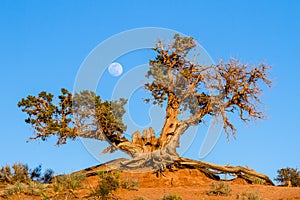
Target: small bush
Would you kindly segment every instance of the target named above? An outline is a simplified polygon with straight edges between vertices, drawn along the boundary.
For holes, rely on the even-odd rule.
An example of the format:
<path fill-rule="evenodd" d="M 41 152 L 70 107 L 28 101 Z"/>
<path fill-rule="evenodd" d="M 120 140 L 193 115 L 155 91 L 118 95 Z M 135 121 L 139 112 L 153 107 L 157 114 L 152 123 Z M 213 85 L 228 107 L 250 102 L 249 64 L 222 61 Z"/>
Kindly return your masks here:
<path fill-rule="evenodd" d="M 40 165 L 35 168 L 31 170 L 30 171 L 30 175 L 29 175 L 31 180 L 37 180 L 41 177 L 42 173 L 41 170 L 42 172 L 42 166 Z"/>
<path fill-rule="evenodd" d="M 231 194 L 231 190 L 228 184 L 224 182 L 220 182 L 222 183 L 216 184 L 212 183 L 211 186 L 211 190 L 207 191 L 207 195 L 225 196 L 230 196 Z"/>
<path fill-rule="evenodd" d="M 3 167 L 0 170 L 0 183 L 10 183 L 12 181 L 13 173 L 11 170 L 10 166 L 7 165 Z"/>
<path fill-rule="evenodd" d="M 42 166 L 40 165 L 32 170 L 30 170 L 30 174 L 29 175 L 31 180 L 40 181 L 38 182 L 46 183 L 50 183 L 54 177 L 54 171 L 51 169 L 47 169 L 42 176 Z"/>
<path fill-rule="evenodd" d="M 18 164 L 13 164 L 12 168 L 14 172 L 12 179 L 13 179 L 13 183 L 17 182 L 21 182 L 25 183 L 29 182 L 30 178 L 29 180 L 29 171 L 28 166 L 21 163 L 16 163 Z"/>
<path fill-rule="evenodd" d="M 38 196 L 40 196 L 43 191 L 45 191 L 46 187 L 47 186 L 39 182 L 35 181 L 30 181 L 27 186 L 27 192 L 26 194 Z"/>
<path fill-rule="evenodd" d="M 99 188 L 101 192 L 101 196 L 105 196 L 108 195 L 111 191 L 115 191 L 118 187 L 119 189 L 119 184 L 118 180 L 114 177 L 112 176 L 108 176 L 104 178 L 99 182 Z"/>
<path fill-rule="evenodd" d="M 51 169 L 47 169 L 44 173 L 44 174 L 40 179 L 41 182 L 44 183 L 50 183 L 54 177 L 54 171 Z"/>
<path fill-rule="evenodd" d="M 248 192 L 244 192 L 240 194 L 237 194 L 236 199 L 239 200 L 263 200 L 263 198 L 256 192 L 250 192 L 246 193 Z"/>
<path fill-rule="evenodd" d="M 174 194 L 170 194 L 168 195 L 164 195 L 163 200 L 182 200 L 182 198 L 178 195 Z"/>
<path fill-rule="evenodd" d="M 86 177 L 85 175 L 81 174 L 71 174 L 69 175 L 64 175 L 58 176 L 53 179 L 53 188 L 55 192 L 58 192 L 68 190 L 74 190 L 79 188 L 82 187 L 82 182 Z"/>
<path fill-rule="evenodd" d="M 248 174 L 244 175 L 248 181 L 249 181 L 253 184 L 267 185 L 265 184 L 267 184 L 266 180 L 260 178 L 252 175 L 246 175 Z"/>
<path fill-rule="evenodd" d="M 25 183 L 29 182 L 30 178 L 29 177 L 29 171 L 27 165 L 25 165 L 21 163 L 15 163 L 17 164 L 13 164 L 11 168 L 8 164 L 0 169 L 0 182 L 4 183 L 13 184 L 19 182 Z"/>
<path fill-rule="evenodd" d="M 139 181 L 138 179 L 128 178 L 123 178 L 125 179 L 121 180 L 121 184 L 120 182 L 121 188 L 128 190 L 138 190 L 139 186 Z"/>
<path fill-rule="evenodd" d="M 102 171 L 98 173 L 100 179 L 96 188 L 91 188 L 91 191 L 90 196 L 92 197 L 96 197 L 104 199 L 112 198 L 113 197 L 112 192 L 119 188 L 120 186 L 119 182 L 120 174 L 119 172 L 112 172 Z"/>
<path fill-rule="evenodd" d="M 39 182 L 35 181 L 31 181 L 27 183 L 19 182 L 17 182 L 13 185 L 11 185 L 5 188 L 4 193 L 4 197 L 9 198 L 15 195 L 26 194 L 26 195 L 30 195 L 39 196 L 45 191 L 46 187 L 45 185 Z"/>
<path fill-rule="evenodd" d="M 9 198 L 15 195 L 19 195 L 23 193 L 26 193 L 27 189 L 27 185 L 25 183 L 17 182 L 13 185 L 9 186 L 4 189 L 4 194 L 3 196 L 7 198 Z"/>
<path fill-rule="evenodd" d="M 40 165 L 32 170 L 29 169 L 27 165 L 20 163 L 16 163 L 11 166 L 11 168 L 9 165 L 3 166 L 5 167 L 0 168 L 0 183 L 14 184 L 18 182 L 27 183 L 31 181 L 39 181 L 45 183 L 47 183 L 51 181 L 53 177 L 54 173 L 54 171 L 49 169 L 45 172 L 43 176 L 42 177 L 41 168 L 42 170 L 41 165 Z"/>
<path fill-rule="evenodd" d="M 288 168 L 283 168 L 277 171 L 278 175 L 277 176 L 274 180 L 280 183 L 281 183 L 281 185 L 285 186 L 300 187 L 300 171 L 297 171 L 299 170 L 295 168 L 291 168 L 287 167 Z"/>
<path fill-rule="evenodd" d="M 259 178 L 256 177 L 254 180 L 254 184 L 266 185 L 267 181 L 266 183 L 266 180 Z"/>

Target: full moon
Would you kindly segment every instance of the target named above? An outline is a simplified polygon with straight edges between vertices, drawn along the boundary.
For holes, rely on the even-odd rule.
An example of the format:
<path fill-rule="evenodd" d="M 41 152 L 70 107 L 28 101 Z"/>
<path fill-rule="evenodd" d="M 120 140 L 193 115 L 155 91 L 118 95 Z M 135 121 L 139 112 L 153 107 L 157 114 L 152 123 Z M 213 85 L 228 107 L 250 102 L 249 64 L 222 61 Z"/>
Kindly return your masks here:
<path fill-rule="evenodd" d="M 121 64 L 116 62 L 115 62 L 111 64 L 110 64 L 108 68 L 108 72 L 113 76 L 120 76 L 122 74 L 123 70 L 123 68 Z"/>

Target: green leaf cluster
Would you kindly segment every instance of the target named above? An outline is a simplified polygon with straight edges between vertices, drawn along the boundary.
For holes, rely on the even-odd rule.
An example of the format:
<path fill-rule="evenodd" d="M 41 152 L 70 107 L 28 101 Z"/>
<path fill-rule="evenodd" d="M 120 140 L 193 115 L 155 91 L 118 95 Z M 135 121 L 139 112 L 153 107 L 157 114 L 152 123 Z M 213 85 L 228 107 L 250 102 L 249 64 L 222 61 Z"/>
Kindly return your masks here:
<path fill-rule="evenodd" d="M 25 121 L 33 127 L 35 131 L 35 137 L 29 139 L 39 139 L 44 140 L 53 135 L 59 136 L 58 137 L 57 145 L 65 144 L 68 138 L 73 140 L 77 137 L 82 137 L 105 140 L 106 139 L 118 139 L 123 138 L 122 133 L 127 129 L 122 120 L 122 118 L 125 112 L 124 106 L 128 100 L 122 99 L 111 101 L 103 100 L 93 92 L 91 91 L 84 90 L 74 94 L 63 88 L 56 102 L 53 94 L 44 91 L 35 96 L 29 95 L 27 98 L 23 98 L 17 105 L 21 107 L 23 112 L 27 113 L 28 117 Z"/>

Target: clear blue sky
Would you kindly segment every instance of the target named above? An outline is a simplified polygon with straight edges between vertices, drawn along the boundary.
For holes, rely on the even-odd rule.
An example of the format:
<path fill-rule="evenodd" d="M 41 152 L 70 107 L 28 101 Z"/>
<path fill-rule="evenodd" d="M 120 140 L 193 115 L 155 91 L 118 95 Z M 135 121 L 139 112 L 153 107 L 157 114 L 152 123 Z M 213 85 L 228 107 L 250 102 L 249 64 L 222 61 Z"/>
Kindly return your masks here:
<path fill-rule="evenodd" d="M 32 130 L 24 121 L 25 116 L 17 106 L 18 101 L 29 94 L 36 94 L 43 90 L 57 94 L 62 86 L 72 90 L 77 71 L 85 58 L 100 42 L 115 34 L 132 28 L 149 27 L 161 27 L 173 29 L 196 38 L 212 57 L 216 61 L 220 58 L 227 60 L 231 57 L 236 57 L 247 63 L 258 63 L 263 60 L 272 65 L 271 77 L 275 81 L 272 89 L 265 91 L 263 98 L 269 119 L 246 126 L 241 123 L 236 124 L 238 129 L 236 140 L 227 141 L 224 133 L 214 149 L 204 160 L 220 164 L 247 165 L 274 178 L 277 169 L 288 166 L 293 167 L 300 167 L 299 101 L 300 91 L 300 38 L 300 5 L 299 1 L 205 1 L 120 1 L 13 1 L 5 0 L 0 2 L 0 23 L 1 27 L 0 36 L 0 86 L 1 90 L 0 107 L 1 138 L 0 143 L 0 165 L 11 164 L 19 161 L 27 164 L 32 167 L 42 163 L 43 168 L 51 168 L 57 173 L 66 173 L 98 164 L 97 160 L 88 153 L 80 141 L 70 142 L 66 145 L 59 147 L 55 147 L 55 140 L 51 139 L 47 142 L 34 142 L 26 143 L 27 138 L 33 134 Z M 185 156 L 198 159 L 199 145 L 204 136 L 199 136 Z"/>

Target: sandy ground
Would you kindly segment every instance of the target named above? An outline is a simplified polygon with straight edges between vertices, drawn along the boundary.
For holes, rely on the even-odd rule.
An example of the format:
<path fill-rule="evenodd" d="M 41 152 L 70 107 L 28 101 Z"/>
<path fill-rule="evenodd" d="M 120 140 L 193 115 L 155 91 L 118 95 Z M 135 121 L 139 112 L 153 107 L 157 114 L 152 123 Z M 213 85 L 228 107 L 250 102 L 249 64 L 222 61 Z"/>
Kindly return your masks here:
<path fill-rule="evenodd" d="M 209 196 L 205 193 L 210 189 L 210 185 L 204 185 L 195 187 L 191 186 L 187 187 L 182 186 L 180 187 L 171 187 L 173 188 L 168 187 L 150 188 L 141 188 L 137 191 L 131 191 L 121 190 L 116 193 L 122 199 L 127 200 L 131 200 L 137 197 L 144 197 L 150 200 L 156 200 L 161 199 L 165 195 L 172 194 L 176 194 L 182 197 L 183 200 L 202 200 L 217 199 L 232 200 L 236 199 L 238 193 L 245 192 L 254 192 L 258 194 L 265 200 L 273 200 L 300 199 L 300 188 L 294 188 L 278 187 L 268 186 L 238 185 L 234 184 L 229 186 L 232 190 L 232 195 L 227 197 L 219 196 Z"/>
<path fill-rule="evenodd" d="M 250 185 L 242 179 L 236 179 L 232 181 L 225 181 L 229 184 L 230 190 L 232 188 L 231 195 L 226 197 L 220 196 L 209 196 L 206 194 L 211 188 L 212 183 L 218 184 L 220 182 L 211 180 L 199 171 L 195 169 L 182 169 L 175 172 L 166 172 L 164 176 L 157 177 L 155 174 L 149 173 L 123 173 L 121 177 L 126 177 L 138 180 L 140 181 L 140 186 L 138 191 L 130 191 L 122 189 L 117 190 L 116 195 L 123 200 L 132 200 L 137 197 L 143 197 L 149 200 L 157 200 L 162 199 L 164 195 L 172 194 L 176 194 L 182 197 L 183 200 L 194 200 L 223 199 L 237 199 L 237 194 L 240 194 L 244 192 L 257 194 L 265 200 L 273 200 L 300 199 L 300 187 L 296 188 L 288 187 L 271 186 L 257 185 Z M 90 185 L 94 185 L 97 181 L 94 176 L 86 180 Z"/>
<path fill-rule="evenodd" d="M 226 181 L 232 191 L 230 196 L 208 196 L 207 193 L 211 188 L 212 183 L 218 184 L 220 182 L 209 179 L 202 173 L 196 169 L 182 169 L 175 172 L 165 172 L 164 176 L 160 175 L 159 177 L 155 174 L 149 172 L 147 173 L 143 173 L 121 172 L 121 178 L 128 178 L 140 181 L 139 182 L 139 187 L 137 191 L 131 190 L 118 189 L 114 194 L 121 200 L 132 200 L 138 197 L 143 197 L 149 200 L 161 200 L 164 195 L 175 194 L 179 195 L 184 200 L 199 200 L 218 199 L 223 200 L 228 199 L 237 199 L 237 195 L 244 192 L 251 193 L 256 193 L 265 200 L 273 200 L 300 199 L 300 187 L 296 188 L 275 186 L 255 185 L 251 185 L 242 179 L 236 179 L 232 181 Z M 99 179 L 97 175 L 90 176 L 83 182 L 86 189 L 83 189 L 74 191 L 75 197 L 72 195 L 65 196 L 61 198 L 51 198 L 54 199 L 87 199 L 92 187 L 96 187 Z M 19 199 L 28 200 L 43 199 L 39 196 L 29 196 L 21 195 L 10 199 Z M 98 166 L 88 172 L 94 172 L 100 169 Z M 4 190 L 0 186 L 0 192 Z M 80 172 L 86 172 L 88 171 L 84 170 Z"/>

